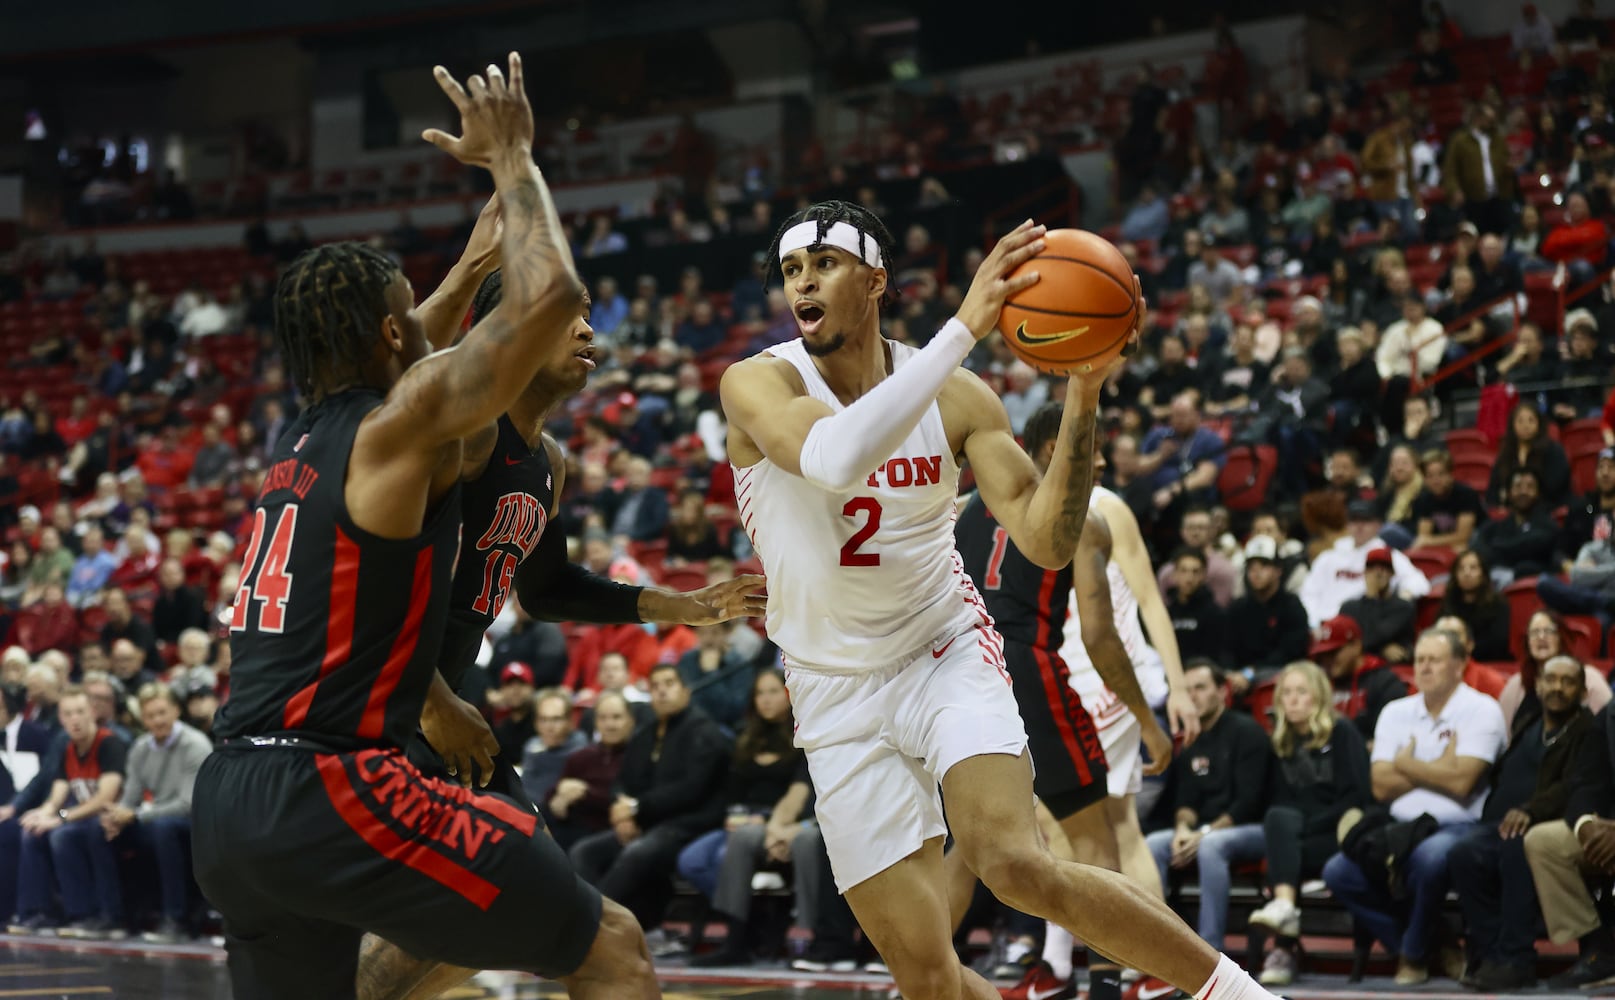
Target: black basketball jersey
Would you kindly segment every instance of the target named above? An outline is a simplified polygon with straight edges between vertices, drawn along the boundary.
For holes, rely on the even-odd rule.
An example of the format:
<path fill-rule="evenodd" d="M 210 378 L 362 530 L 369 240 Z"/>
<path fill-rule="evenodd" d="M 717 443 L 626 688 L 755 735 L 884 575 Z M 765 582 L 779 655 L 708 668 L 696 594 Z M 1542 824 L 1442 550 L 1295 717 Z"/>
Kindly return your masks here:
<path fill-rule="evenodd" d="M 1073 575 L 1069 565 L 1057 571 L 1044 569 L 1028 560 L 1014 545 L 1007 532 L 990 514 L 979 494 L 973 495 L 960 513 L 955 524 L 956 544 L 965 568 L 985 602 L 999 632 L 1011 642 L 1057 653 L 1062 644 Z"/>
<path fill-rule="evenodd" d="M 306 408 L 279 439 L 268 467 L 234 603 L 231 692 L 219 713 L 214 735 L 225 738 L 301 733 L 338 749 L 370 745 L 403 746 L 415 731 L 441 646 L 460 526 L 459 486 L 442 500 L 417 537 L 398 540 L 376 537 L 355 525 L 346 508 L 343 488 L 359 423 L 385 398 L 379 391 L 355 388 Z"/>
<path fill-rule="evenodd" d="M 450 601 L 450 619 L 439 666 L 448 685 L 457 690 L 466 671 L 474 664 L 484 633 L 500 613 L 511 590 L 517 565 L 531 554 L 545 529 L 554 497 L 553 472 L 548 453 L 541 443 L 531 449 L 507 415 L 498 420 L 497 440 L 487 465 L 479 477 L 462 485 L 462 550 L 454 572 Z"/>

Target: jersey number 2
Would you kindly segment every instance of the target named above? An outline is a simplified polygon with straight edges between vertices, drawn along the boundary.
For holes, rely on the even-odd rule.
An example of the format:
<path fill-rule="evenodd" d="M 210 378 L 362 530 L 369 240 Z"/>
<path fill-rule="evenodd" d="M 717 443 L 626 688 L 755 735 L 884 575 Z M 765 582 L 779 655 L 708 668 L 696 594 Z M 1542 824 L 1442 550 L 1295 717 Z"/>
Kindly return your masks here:
<path fill-rule="evenodd" d="M 250 602 L 255 599 L 262 603 L 257 626 L 260 632 L 280 634 L 284 631 L 287 600 L 290 594 L 293 574 L 286 572 L 296 527 L 298 504 L 288 504 L 283 509 L 270 540 L 264 549 L 266 513 L 262 508 L 257 509 L 253 530 L 245 556 L 240 584 L 235 596 L 230 631 L 246 630 Z M 262 562 L 257 561 L 262 548 Z"/>
<path fill-rule="evenodd" d="M 491 552 L 485 565 L 485 577 L 483 589 L 472 605 L 476 614 L 497 616 L 502 612 L 517 565 L 517 558 L 511 554 L 497 549 Z"/>
<path fill-rule="evenodd" d="M 880 528 L 882 509 L 877 499 L 870 497 L 857 497 L 848 501 L 843 508 L 843 516 L 854 518 L 861 513 L 867 516 L 864 523 L 841 548 L 840 565 L 850 567 L 871 567 L 881 565 L 879 552 L 864 552 L 858 551 Z"/>
<path fill-rule="evenodd" d="M 999 590 L 1002 584 L 1001 570 L 1007 549 L 1008 537 L 1006 529 L 1002 525 L 994 528 L 992 549 L 989 558 L 983 580 L 983 588 L 991 590 Z"/>

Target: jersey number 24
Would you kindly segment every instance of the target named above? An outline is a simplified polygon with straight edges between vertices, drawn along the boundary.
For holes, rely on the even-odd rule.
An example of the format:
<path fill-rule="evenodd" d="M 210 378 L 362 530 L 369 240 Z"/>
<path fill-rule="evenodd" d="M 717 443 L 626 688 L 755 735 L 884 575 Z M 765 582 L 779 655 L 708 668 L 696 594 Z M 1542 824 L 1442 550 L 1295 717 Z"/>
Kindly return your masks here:
<path fill-rule="evenodd" d="M 299 506 L 288 503 L 281 512 L 265 549 L 266 512 L 262 507 L 256 511 L 253 530 L 243 561 L 239 587 L 236 592 L 230 628 L 232 632 L 246 630 L 250 605 L 254 599 L 261 603 L 258 622 L 258 631 L 279 635 L 284 631 L 287 600 L 291 590 L 293 575 L 286 570 L 295 533 Z M 260 549 L 263 560 L 259 564 Z"/>

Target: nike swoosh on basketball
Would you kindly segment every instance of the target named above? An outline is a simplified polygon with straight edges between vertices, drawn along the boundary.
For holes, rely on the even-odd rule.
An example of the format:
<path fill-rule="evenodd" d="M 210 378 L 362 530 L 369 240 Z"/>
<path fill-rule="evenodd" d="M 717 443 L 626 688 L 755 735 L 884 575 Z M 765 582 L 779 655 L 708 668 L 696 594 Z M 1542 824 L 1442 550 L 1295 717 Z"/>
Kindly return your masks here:
<path fill-rule="evenodd" d="M 939 659 L 945 654 L 957 638 L 957 636 L 945 643 L 940 649 L 933 649 L 932 654 L 934 658 Z"/>
<path fill-rule="evenodd" d="M 1056 343 L 1076 337 L 1088 331 L 1091 327 L 1085 326 L 1070 330 L 1044 335 L 1029 334 L 1027 330 L 1025 321 L 1023 321 L 1016 330 L 1016 337 L 1021 343 L 1036 346 Z"/>
<path fill-rule="evenodd" d="M 506 455 L 504 459 L 506 466 L 515 466 L 520 464 L 523 460 L 519 457 L 517 457 Z"/>

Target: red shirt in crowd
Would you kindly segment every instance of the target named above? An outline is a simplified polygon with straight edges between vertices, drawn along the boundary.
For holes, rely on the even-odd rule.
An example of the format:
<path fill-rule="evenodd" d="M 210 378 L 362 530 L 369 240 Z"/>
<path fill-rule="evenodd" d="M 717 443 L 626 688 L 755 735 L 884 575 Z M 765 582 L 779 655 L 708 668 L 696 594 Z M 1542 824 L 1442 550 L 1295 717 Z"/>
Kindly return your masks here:
<path fill-rule="evenodd" d="M 1544 258 L 1555 261 L 1581 260 L 1594 264 L 1604 261 L 1609 241 L 1608 230 L 1603 222 L 1597 219 L 1590 218 L 1580 223 L 1566 223 L 1552 230 L 1543 242 L 1540 252 Z"/>

